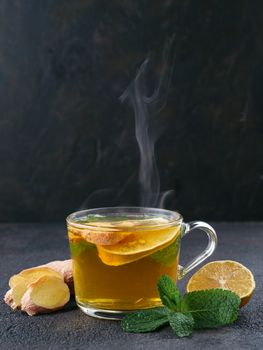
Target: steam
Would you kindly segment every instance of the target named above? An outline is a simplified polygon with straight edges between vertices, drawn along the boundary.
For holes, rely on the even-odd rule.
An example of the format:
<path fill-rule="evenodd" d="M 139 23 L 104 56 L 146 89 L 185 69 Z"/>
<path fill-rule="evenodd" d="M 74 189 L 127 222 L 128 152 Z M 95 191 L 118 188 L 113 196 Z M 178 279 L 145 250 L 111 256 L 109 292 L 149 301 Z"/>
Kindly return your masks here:
<path fill-rule="evenodd" d="M 130 84 L 119 99 L 123 102 L 127 100 L 132 104 L 135 116 L 135 132 L 140 154 L 139 180 L 140 188 L 140 205 L 146 207 L 163 207 L 166 197 L 170 195 L 172 191 L 167 191 L 160 195 L 160 179 L 155 154 L 155 139 L 152 131 L 150 122 L 154 115 L 162 110 L 166 105 L 169 88 L 173 70 L 174 55 L 172 51 L 173 39 L 166 43 L 163 51 L 161 68 L 159 70 L 159 76 L 155 85 L 152 95 L 148 96 L 147 91 L 147 85 L 146 76 L 149 71 L 150 59 L 148 58 L 143 62 L 138 71 L 135 78 Z"/>

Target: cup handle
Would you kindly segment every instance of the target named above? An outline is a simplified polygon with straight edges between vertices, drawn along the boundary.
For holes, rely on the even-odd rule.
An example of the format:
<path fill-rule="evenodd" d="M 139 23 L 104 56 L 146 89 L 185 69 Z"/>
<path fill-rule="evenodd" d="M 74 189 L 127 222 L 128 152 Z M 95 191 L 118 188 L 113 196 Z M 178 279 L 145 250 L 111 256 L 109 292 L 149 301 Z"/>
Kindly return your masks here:
<path fill-rule="evenodd" d="M 205 250 L 191 261 L 187 264 L 184 267 L 179 265 L 178 274 L 178 280 L 182 279 L 182 278 L 198 265 L 201 263 L 210 256 L 215 251 L 217 244 L 217 236 L 215 230 L 208 224 L 204 222 L 200 221 L 192 221 L 194 222 L 187 223 L 183 223 L 184 229 L 183 228 L 181 237 L 183 237 L 187 234 L 195 229 L 199 229 L 207 233 L 208 239 L 208 244 Z"/>

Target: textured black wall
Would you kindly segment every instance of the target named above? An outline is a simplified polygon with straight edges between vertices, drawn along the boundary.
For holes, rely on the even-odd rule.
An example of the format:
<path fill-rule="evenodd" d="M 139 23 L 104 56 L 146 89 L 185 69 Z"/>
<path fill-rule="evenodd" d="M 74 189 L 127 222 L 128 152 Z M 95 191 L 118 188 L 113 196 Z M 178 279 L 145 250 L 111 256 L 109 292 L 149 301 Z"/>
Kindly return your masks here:
<path fill-rule="evenodd" d="M 118 98 L 134 76 L 140 64 L 150 53 L 155 54 L 161 51 L 166 39 L 174 35 L 176 56 L 173 77 L 166 107 L 156 116 L 156 125 L 162 125 L 162 133 L 156 144 L 156 154 L 160 171 L 162 190 L 175 189 L 174 194 L 167 203 L 167 207 L 179 209 L 187 219 L 198 218 L 218 220 L 262 220 L 263 170 L 263 3 L 259 1 L 228 1 L 224 0 L 204 1 L 150 1 L 48 0 L 44 1 L 2 0 L 0 10 L 0 155 L 1 159 L 0 178 L 0 221 L 34 221 L 61 220 L 69 213 L 83 206 L 90 207 L 107 205 L 134 204 L 138 203 L 138 150 L 134 134 L 133 112 L 129 106 L 121 104 Z"/>

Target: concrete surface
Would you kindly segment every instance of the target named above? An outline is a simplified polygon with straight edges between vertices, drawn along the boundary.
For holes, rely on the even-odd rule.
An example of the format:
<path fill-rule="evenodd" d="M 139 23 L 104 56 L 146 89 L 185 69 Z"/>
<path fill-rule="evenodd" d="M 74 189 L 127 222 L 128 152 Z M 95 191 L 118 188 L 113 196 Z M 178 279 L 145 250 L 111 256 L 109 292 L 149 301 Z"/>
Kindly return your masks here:
<path fill-rule="evenodd" d="M 165 328 L 158 332 L 145 334 L 134 334 L 124 333 L 121 329 L 118 321 L 106 321 L 90 318 L 76 308 L 73 301 L 65 310 L 51 314 L 30 317 L 20 312 L 13 311 L 1 301 L 0 308 L 0 349 L 7 350 L 33 349 L 50 350 L 64 349 L 93 350 L 109 349 L 149 350 L 160 349 L 164 350 L 173 349 L 201 350 L 236 349 L 263 349 L 263 274 L 262 270 L 263 240 L 263 223 L 215 223 L 214 226 L 217 231 L 219 239 L 219 244 L 216 252 L 210 260 L 227 259 L 236 260 L 244 264 L 253 271 L 257 285 L 257 289 L 250 303 L 241 310 L 239 319 L 234 325 L 215 330 L 195 331 L 192 337 L 180 339 L 175 336 L 169 328 Z M 69 254 L 67 243 L 66 229 L 62 225 L 46 224 L 0 224 L 0 264 L 1 268 L 0 293 L 1 299 L 8 287 L 8 280 L 11 275 L 23 269 L 53 260 L 67 258 Z M 182 245 L 181 262 L 183 263 L 188 260 L 206 244 L 202 233 L 194 232 L 191 237 L 185 238 Z M 180 288 L 183 290 L 188 277 L 180 283 Z"/>

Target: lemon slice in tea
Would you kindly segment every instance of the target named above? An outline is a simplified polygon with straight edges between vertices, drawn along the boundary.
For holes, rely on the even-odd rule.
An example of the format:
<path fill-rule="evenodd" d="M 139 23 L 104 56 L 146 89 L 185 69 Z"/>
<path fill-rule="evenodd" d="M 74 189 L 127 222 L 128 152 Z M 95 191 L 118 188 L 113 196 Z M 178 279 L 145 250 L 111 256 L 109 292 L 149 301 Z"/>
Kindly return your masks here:
<path fill-rule="evenodd" d="M 192 276 L 189 281 L 186 288 L 188 293 L 189 292 L 200 290 L 216 288 L 220 288 L 230 290 L 236 293 L 241 298 L 241 302 L 240 306 L 244 306 L 250 299 L 255 289 L 255 281 L 253 275 L 250 270 L 241 264 L 237 262 L 229 260 L 225 260 L 221 261 L 217 261 L 211 262 L 205 265 Z"/>
<path fill-rule="evenodd" d="M 171 244 L 180 232 L 180 226 L 173 227 L 158 229 L 160 230 L 135 231 L 130 235 L 125 238 L 120 242 L 118 244 L 106 246 L 97 246 L 98 252 L 101 259 L 105 264 L 117 266 L 138 260 L 166 247 Z"/>

